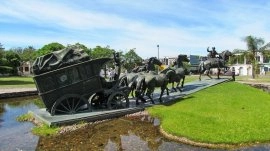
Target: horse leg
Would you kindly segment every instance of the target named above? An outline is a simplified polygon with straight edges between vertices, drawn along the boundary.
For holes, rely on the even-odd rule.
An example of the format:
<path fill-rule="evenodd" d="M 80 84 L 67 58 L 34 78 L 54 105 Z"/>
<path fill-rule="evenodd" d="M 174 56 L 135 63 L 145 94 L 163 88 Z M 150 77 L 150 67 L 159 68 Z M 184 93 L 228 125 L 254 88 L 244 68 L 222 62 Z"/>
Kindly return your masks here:
<path fill-rule="evenodd" d="M 136 105 L 139 105 L 139 101 L 138 103 L 139 97 L 139 92 L 137 91 L 135 91 L 136 103 Z"/>
<path fill-rule="evenodd" d="M 152 97 L 151 96 L 154 91 L 154 87 L 153 89 L 149 89 L 148 87 L 146 94 L 152 103 L 153 104 L 155 104 L 155 102 L 154 102 Z"/>
<path fill-rule="evenodd" d="M 181 89 L 182 87 L 183 89 L 185 78 L 185 74 L 182 79 Z"/>
<path fill-rule="evenodd" d="M 166 86 L 167 95 L 169 95 L 169 90 Z"/>
<path fill-rule="evenodd" d="M 161 87 L 161 91 L 159 99 L 160 103 L 162 103 L 162 101 L 163 103 L 162 98 L 165 88 Z"/>
<path fill-rule="evenodd" d="M 134 88 L 131 88 L 131 94 L 132 98 L 136 97 L 134 95 Z"/>
<path fill-rule="evenodd" d="M 207 76 L 211 79 L 213 78 L 208 74 L 210 73 L 210 69 L 208 69 L 207 72 Z"/>
<path fill-rule="evenodd" d="M 181 92 L 182 92 L 181 88 L 179 86 L 181 81 L 180 80 L 177 84 L 177 87 L 176 88 Z"/>
<path fill-rule="evenodd" d="M 218 68 L 218 72 L 217 75 L 218 79 L 220 79 L 219 74 L 220 76 L 220 68 Z"/>
<path fill-rule="evenodd" d="M 176 88 L 174 86 L 174 82 L 173 80 L 172 85 L 171 92 L 174 92 L 172 91 L 177 92 Z"/>

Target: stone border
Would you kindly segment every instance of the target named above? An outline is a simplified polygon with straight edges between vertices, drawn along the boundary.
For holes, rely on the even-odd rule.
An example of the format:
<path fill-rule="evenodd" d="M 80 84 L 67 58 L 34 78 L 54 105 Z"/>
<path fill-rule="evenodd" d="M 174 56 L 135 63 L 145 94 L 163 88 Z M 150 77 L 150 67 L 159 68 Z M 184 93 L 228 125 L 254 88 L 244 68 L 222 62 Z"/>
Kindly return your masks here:
<path fill-rule="evenodd" d="M 0 95 L 0 99 L 11 98 L 18 97 L 31 96 L 39 94 L 38 93 L 38 91 L 36 90 L 32 90 L 34 91 L 27 91 L 15 92 L 1 93 Z"/>

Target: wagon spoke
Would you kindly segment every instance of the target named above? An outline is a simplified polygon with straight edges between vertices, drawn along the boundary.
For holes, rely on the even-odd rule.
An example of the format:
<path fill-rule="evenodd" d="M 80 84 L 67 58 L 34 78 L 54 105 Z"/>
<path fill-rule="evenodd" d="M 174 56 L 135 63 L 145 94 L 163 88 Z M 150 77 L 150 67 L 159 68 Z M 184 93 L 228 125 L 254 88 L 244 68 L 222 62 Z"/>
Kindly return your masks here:
<path fill-rule="evenodd" d="M 55 110 L 63 113 L 70 113 L 68 112 L 63 110 L 57 109 Z"/>
<path fill-rule="evenodd" d="M 75 98 L 72 99 L 71 109 L 74 109 L 74 104 Z"/>
<path fill-rule="evenodd" d="M 77 102 L 74 108 L 76 112 L 78 106 L 80 102 L 81 101 L 77 101 Z"/>
<path fill-rule="evenodd" d="M 75 109 L 76 112 L 80 110 L 83 105 Z"/>
<path fill-rule="evenodd" d="M 69 100 L 67 98 L 66 100 L 69 110 L 71 110 L 71 105 L 70 107 Z"/>
<path fill-rule="evenodd" d="M 61 101 L 60 105 L 63 107 L 68 111 L 70 110 L 65 106 L 64 106 L 62 102 Z"/>

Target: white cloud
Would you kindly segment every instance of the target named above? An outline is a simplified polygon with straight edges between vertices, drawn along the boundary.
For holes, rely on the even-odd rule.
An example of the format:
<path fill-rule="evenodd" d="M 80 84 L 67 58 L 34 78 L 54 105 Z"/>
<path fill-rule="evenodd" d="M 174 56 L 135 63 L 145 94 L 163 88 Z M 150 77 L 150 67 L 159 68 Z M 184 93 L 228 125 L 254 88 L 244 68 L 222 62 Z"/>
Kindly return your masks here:
<path fill-rule="evenodd" d="M 89 47 L 102 46 L 110 45 L 113 49 L 126 51 L 135 47 L 137 53 L 144 58 L 153 56 L 157 56 L 157 44 L 160 44 L 160 57 L 167 56 L 175 56 L 180 53 L 206 55 L 206 48 L 215 46 L 218 51 L 227 49 L 232 50 L 236 48 L 245 49 L 246 47 L 241 38 L 248 35 L 265 38 L 266 43 L 270 41 L 269 20 L 265 19 L 267 13 L 270 13 L 269 7 L 269 3 L 263 4 L 247 4 L 242 1 L 220 1 L 211 3 L 198 1 L 171 1 L 167 2 L 159 1 L 137 1 L 132 3 L 124 1 L 80 1 L 63 3 L 62 1 L 45 1 L 29 0 L 23 1 L 16 0 L 12 1 L 4 1 L 0 6 L 0 38 L 0 42 L 5 45 L 24 46 L 32 45 L 39 47 L 51 42 L 58 42 L 64 44 L 70 44 L 79 42 Z M 1 31 L 2 24 L 5 24 L 8 31 Z M 11 25 L 16 28 L 16 32 L 8 27 Z M 35 30 L 31 33 L 27 26 Z M 101 6 L 92 6 L 97 3 Z"/>

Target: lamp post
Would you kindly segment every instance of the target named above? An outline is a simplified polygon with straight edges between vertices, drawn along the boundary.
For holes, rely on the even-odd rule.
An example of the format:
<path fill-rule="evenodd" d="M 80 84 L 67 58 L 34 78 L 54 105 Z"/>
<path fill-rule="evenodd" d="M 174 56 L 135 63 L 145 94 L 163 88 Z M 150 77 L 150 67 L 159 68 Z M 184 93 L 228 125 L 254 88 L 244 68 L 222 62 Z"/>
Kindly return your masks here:
<path fill-rule="evenodd" d="M 159 45 L 157 45 L 158 51 L 158 61 L 159 59 Z M 158 69 L 158 74 L 159 72 L 159 67 Z"/>
<path fill-rule="evenodd" d="M 158 51 L 158 60 L 159 58 L 159 45 L 157 45 Z"/>

